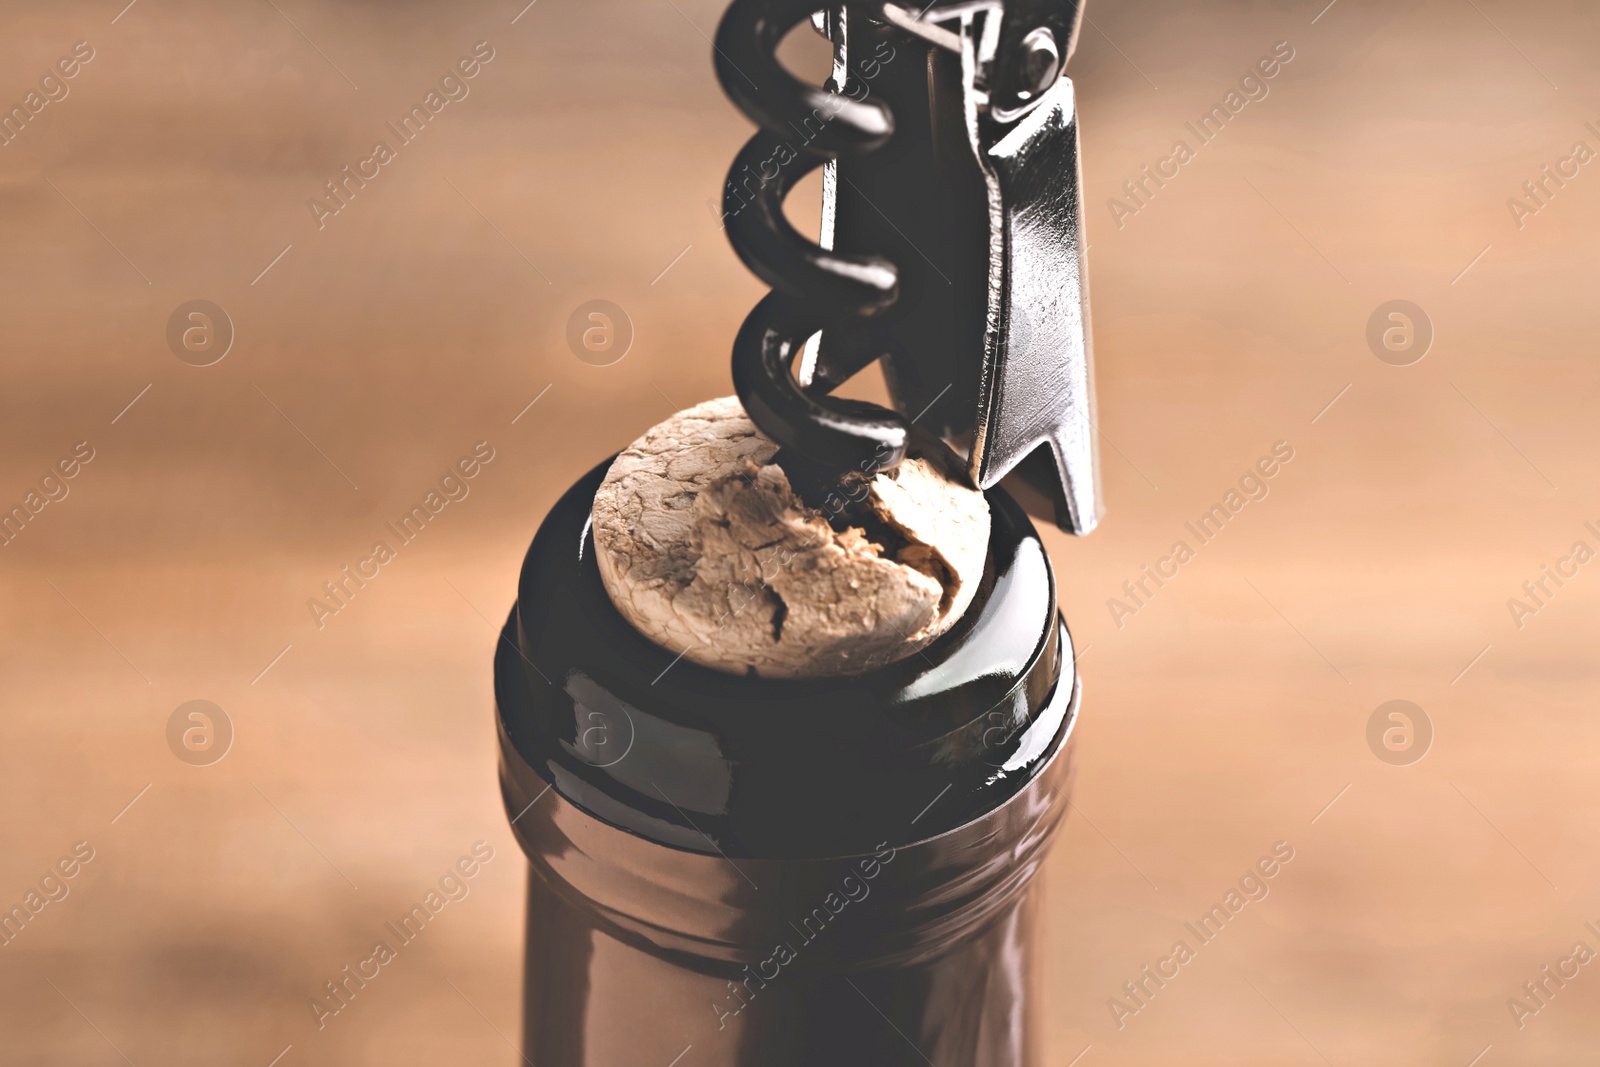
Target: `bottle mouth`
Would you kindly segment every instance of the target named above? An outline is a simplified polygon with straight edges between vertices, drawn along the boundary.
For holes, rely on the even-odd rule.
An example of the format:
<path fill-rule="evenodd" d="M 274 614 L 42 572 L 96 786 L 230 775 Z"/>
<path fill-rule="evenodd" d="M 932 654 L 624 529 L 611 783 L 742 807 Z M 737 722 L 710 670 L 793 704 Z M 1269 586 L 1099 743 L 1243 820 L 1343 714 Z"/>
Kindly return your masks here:
<path fill-rule="evenodd" d="M 1017 793 L 1046 764 L 1071 724 L 1075 683 L 1070 640 L 1056 610 L 1053 575 L 1042 544 L 1024 512 L 1001 490 L 990 491 L 991 535 L 985 574 L 971 605 L 953 628 L 921 652 L 883 667 L 848 677 L 805 679 L 742 678 L 698 665 L 634 631 L 609 601 L 595 564 L 588 513 L 609 461 L 579 480 L 550 511 L 524 561 L 516 604 L 497 648 L 495 671 L 502 744 L 569 801 L 598 818 L 655 842 L 688 851 L 754 858 L 841 856 L 924 839 L 965 824 Z"/>

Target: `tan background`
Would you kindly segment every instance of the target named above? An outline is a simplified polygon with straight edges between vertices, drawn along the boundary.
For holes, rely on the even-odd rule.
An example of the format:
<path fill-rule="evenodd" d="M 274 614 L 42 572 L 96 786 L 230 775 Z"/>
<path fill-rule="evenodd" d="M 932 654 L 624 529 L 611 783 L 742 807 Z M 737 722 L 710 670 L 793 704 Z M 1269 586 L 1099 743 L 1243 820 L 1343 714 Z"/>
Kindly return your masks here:
<path fill-rule="evenodd" d="M 0 502 L 10 506 L 82 439 L 97 456 L 10 546 L 1 549 L 0 903 L 9 909 L 79 839 L 97 856 L 0 956 L 0 1063 L 242 1064 L 397 1064 L 516 1063 L 523 871 L 494 784 L 489 652 L 526 544 L 546 508 L 576 475 L 676 408 L 729 391 L 728 343 L 762 288 L 735 261 L 707 208 L 749 126 L 716 88 L 708 56 L 719 0 L 440 2 L 102 0 L 8 7 L 0 18 L 0 101 L 15 102 L 79 39 L 97 55 L 0 157 Z M 1519 230 L 1505 202 L 1600 120 L 1600 14 L 1581 1 L 1439 0 L 1184 3 L 1092 4 L 1077 59 L 1087 174 L 1107 520 L 1087 541 L 1049 536 L 1086 680 L 1081 791 L 1049 870 L 1048 1064 L 1580 1064 L 1600 1042 L 1600 967 L 1586 967 L 1519 1031 L 1505 1001 L 1600 923 L 1600 786 L 1595 782 L 1600 582 L 1589 565 L 1519 630 L 1505 603 L 1597 520 L 1594 335 L 1600 178 L 1593 163 Z M 480 838 L 498 855 L 422 937 L 320 1033 L 305 1003 Z M 479 439 L 498 453 L 470 491 L 320 631 L 305 604 Z M 305 202 L 481 39 L 496 57 L 432 126 L 319 232 Z M 1281 39 L 1297 53 L 1270 89 L 1119 231 L 1105 203 Z M 1120 629 L 1105 603 L 1279 440 L 1296 451 L 1270 489 Z M 1120 1031 L 1106 1004 L 1278 840 L 1297 850 L 1270 888 Z M 638 331 L 628 357 L 604 369 L 574 359 L 562 337 L 568 313 L 592 297 L 622 304 Z M 1394 297 L 1422 304 L 1438 331 L 1428 358 L 1403 369 L 1376 360 L 1363 335 L 1372 310 Z M 223 362 L 197 370 L 167 351 L 166 318 L 193 297 L 223 305 L 238 334 Z M 221 763 L 187 767 L 166 746 L 168 715 L 195 697 L 224 707 L 238 734 Z M 1386 766 L 1364 739 L 1373 709 L 1396 697 L 1420 704 L 1437 734 L 1421 763 Z"/>

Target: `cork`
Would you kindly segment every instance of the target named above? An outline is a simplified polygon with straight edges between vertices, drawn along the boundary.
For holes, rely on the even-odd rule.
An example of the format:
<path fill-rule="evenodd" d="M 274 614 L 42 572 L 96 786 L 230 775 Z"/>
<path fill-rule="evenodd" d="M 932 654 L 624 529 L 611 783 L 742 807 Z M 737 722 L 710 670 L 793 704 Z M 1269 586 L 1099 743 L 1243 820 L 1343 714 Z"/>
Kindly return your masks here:
<path fill-rule="evenodd" d="M 593 502 L 593 531 L 598 569 L 613 605 L 644 636 L 696 663 L 730 673 L 792 678 L 849 675 L 882 666 L 917 653 L 954 625 L 969 605 L 984 572 L 990 522 L 987 500 L 937 456 L 912 455 L 892 471 L 848 476 L 804 502 L 774 458 L 779 446 L 756 429 L 734 396 L 708 401 L 672 416 L 637 439 L 614 460 Z"/>

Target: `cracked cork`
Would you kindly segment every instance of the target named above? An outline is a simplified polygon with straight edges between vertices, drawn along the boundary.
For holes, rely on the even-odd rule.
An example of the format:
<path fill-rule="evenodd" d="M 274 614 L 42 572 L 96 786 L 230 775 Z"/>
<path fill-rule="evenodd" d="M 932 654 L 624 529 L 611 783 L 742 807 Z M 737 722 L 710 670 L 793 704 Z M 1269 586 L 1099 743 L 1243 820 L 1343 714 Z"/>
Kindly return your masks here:
<path fill-rule="evenodd" d="M 593 527 L 598 569 L 611 600 L 629 622 L 653 641 L 699 664 L 727 672 L 774 677 L 820 677 L 859 673 L 912 655 L 949 629 L 967 608 L 983 575 L 991 520 L 983 493 L 948 478 L 925 458 L 909 458 L 893 471 L 844 480 L 816 509 L 800 501 L 782 468 L 771 462 L 779 447 L 757 430 L 734 397 L 706 401 L 655 426 L 616 457 L 595 497 Z"/>

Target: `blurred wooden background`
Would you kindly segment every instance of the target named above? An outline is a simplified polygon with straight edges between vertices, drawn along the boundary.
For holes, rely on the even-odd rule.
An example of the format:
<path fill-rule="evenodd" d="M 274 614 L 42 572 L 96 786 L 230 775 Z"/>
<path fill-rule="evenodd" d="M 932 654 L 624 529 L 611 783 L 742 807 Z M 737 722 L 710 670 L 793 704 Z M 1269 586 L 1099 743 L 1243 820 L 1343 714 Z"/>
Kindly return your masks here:
<path fill-rule="evenodd" d="M 0 103 L 25 109 L 0 151 L 0 506 L 38 509 L 1 550 L 0 909 L 21 905 L 78 841 L 94 853 L 0 952 L 0 1064 L 516 1064 L 524 872 L 495 789 L 489 653 L 526 544 L 548 504 L 582 471 L 672 411 L 729 391 L 728 345 L 761 288 L 730 254 L 711 207 L 748 125 L 716 88 L 708 54 L 720 0 L 468 2 L 101 0 L 8 7 L 0 17 Z M 1580 1064 L 1600 1042 L 1600 973 L 1582 966 L 1534 1012 L 1522 984 L 1600 937 L 1600 787 L 1596 782 L 1600 567 L 1574 564 L 1515 620 L 1507 601 L 1597 534 L 1595 241 L 1600 181 L 1574 144 L 1600 151 L 1600 13 L 1580 0 L 1369 0 L 1170 3 L 1093 4 L 1073 66 L 1082 108 L 1108 520 L 1092 539 L 1051 541 L 1086 683 L 1080 793 L 1048 874 L 1050 1064 Z M 496 854 L 425 932 L 320 1031 L 307 1004 L 480 839 Z M 332 617 L 307 607 L 480 440 L 496 458 Z M 427 125 L 321 226 L 308 205 L 482 41 L 492 55 Z M 607 367 L 579 361 L 564 340 L 569 313 L 592 298 L 619 304 L 636 331 L 627 357 Z M 168 348 L 168 317 L 197 298 L 223 308 L 235 336 L 220 363 L 193 367 Z M 1368 348 L 1368 318 L 1399 298 L 1421 306 L 1435 334 L 1425 359 L 1395 367 Z M 235 733 L 225 759 L 196 767 L 168 746 L 173 710 L 198 698 L 220 706 Z M 1185 931 L 1281 840 L 1295 856 L 1209 945 Z M 1294 456 L 1209 544 L 1185 531 L 1280 441 Z M 1294 56 L 1205 146 L 1186 131 L 1281 41 Z M 1397 698 L 1421 707 L 1433 738 L 1420 762 L 1367 741 L 1375 709 Z M 1197 953 L 1131 1017 L 1107 1003 L 1181 939 Z M 1107 604 L 1181 540 L 1196 556 L 1130 615 Z M 1195 154 L 1131 215 L 1108 204 L 1182 138 Z M 82 441 L 94 452 L 70 479 L 45 478 Z M 816 44 L 794 41 L 795 62 L 815 68 Z"/>

